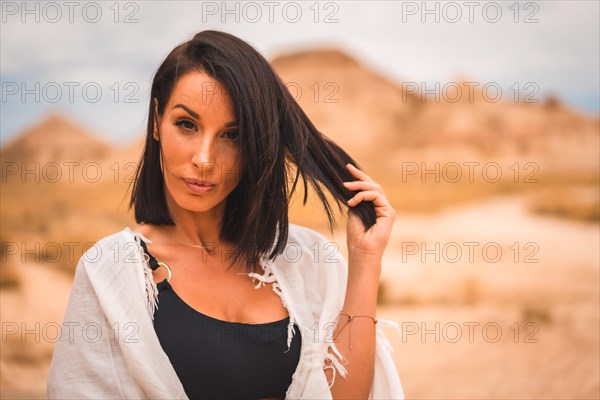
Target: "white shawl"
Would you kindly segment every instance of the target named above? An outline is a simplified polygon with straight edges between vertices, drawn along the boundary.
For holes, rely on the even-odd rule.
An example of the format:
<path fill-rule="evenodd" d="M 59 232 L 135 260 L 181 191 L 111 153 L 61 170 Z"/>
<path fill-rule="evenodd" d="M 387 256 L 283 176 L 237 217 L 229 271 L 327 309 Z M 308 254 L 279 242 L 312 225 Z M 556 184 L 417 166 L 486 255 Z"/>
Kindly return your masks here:
<path fill-rule="evenodd" d="M 162 348 L 153 326 L 153 312 L 156 306 L 157 288 L 139 240 L 151 241 L 128 227 L 103 238 L 83 254 L 78 263 L 65 315 L 60 338 L 56 343 L 48 377 L 47 392 L 48 399 L 187 399 L 186 393 L 167 355 Z M 288 346 L 292 339 L 294 322 L 299 326 L 302 339 L 300 360 L 286 394 L 286 399 L 332 399 L 330 388 L 333 382 L 328 382 L 323 368 L 332 368 L 334 381 L 337 373 L 345 378 L 347 361 L 331 340 L 332 326 L 342 309 L 345 296 L 348 268 L 344 258 L 323 235 L 309 228 L 290 223 L 286 251 L 272 262 L 262 259 L 263 275 L 251 273 L 251 277 L 259 281 L 256 287 L 272 281 L 274 291 L 279 295 L 290 316 L 288 331 Z M 391 325 L 400 333 L 399 325 L 393 321 L 379 319 L 376 328 L 376 351 L 374 377 L 369 399 L 404 399 L 403 389 L 391 354 L 393 350 L 380 327 L 381 323 Z M 328 354 L 328 346 L 336 355 Z"/>

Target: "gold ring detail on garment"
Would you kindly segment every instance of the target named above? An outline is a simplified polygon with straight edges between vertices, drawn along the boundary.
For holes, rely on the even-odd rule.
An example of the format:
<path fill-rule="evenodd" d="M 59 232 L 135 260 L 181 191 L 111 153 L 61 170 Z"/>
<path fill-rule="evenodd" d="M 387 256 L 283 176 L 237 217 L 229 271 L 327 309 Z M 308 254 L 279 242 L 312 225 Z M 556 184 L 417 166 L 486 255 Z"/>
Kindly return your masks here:
<path fill-rule="evenodd" d="M 167 281 L 169 282 L 171 278 L 172 274 L 171 268 L 165 263 L 163 262 L 157 262 L 158 265 L 163 267 L 166 268 L 166 269 L 168 273 Z"/>

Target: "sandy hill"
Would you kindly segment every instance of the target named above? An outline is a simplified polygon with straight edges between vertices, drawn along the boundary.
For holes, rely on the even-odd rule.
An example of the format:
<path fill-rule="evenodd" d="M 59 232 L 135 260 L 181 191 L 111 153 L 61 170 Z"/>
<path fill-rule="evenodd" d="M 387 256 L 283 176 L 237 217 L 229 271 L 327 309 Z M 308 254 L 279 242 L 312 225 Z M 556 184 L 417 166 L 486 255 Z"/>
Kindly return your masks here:
<path fill-rule="evenodd" d="M 497 155 L 542 158 L 549 157 L 567 167 L 572 164 L 585 168 L 597 166 L 600 131 L 600 119 L 586 117 L 567 107 L 554 97 L 533 102 L 513 101 L 514 92 L 503 93 L 499 101 L 493 101 L 491 95 L 484 96 L 481 90 L 484 85 L 462 76 L 448 87 L 447 93 L 441 91 L 448 82 L 441 82 L 439 97 L 422 92 L 419 82 L 394 82 L 374 72 L 349 55 L 333 48 L 282 55 L 273 59 L 272 64 L 289 88 L 303 108 L 319 129 L 361 160 L 392 160 L 411 149 L 437 149 L 444 153 L 473 154 L 463 148 L 469 148 L 484 156 Z M 433 84 L 427 84 L 426 89 L 434 88 Z"/>
<path fill-rule="evenodd" d="M 14 161 L 19 162 L 37 162 L 41 163 L 56 162 L 79 162 L 97 160 L 107 157 L 113 151 L 112 146 L 78 125 L 65 116 L 57 114 L 51 114 L 26 130 L 15 139 L 2 148 L 0 156 L 4 162 Z"/>
<path fill-rule="evenodd" d="M 342 145 L 350 152 L 358 157 L 366 156 L 376 149 L 386 148 L 397 142 L 397 133 L 421 105 L 414 97 L 405 93 L 393 82 L 367 68 L 349 55 L 336 49 L 323 49 L 283 55 L 274 58 L 271 63 L 298 102 L 320 131 Z"/>

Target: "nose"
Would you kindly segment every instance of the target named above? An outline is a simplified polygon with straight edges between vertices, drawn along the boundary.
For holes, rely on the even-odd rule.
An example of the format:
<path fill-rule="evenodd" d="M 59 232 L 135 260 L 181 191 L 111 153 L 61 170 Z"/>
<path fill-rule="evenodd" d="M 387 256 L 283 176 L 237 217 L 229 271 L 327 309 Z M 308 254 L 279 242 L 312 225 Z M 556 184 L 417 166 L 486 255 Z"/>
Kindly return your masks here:
<path fill-rule="evenodd" d="M 201 137 L 195 147 L 192 159 L 193 164 L 200 169 L 215 165 L 216 154 L 216 146 L 215 139 L 209 134 L 205 134 L 200 136 Z"/>

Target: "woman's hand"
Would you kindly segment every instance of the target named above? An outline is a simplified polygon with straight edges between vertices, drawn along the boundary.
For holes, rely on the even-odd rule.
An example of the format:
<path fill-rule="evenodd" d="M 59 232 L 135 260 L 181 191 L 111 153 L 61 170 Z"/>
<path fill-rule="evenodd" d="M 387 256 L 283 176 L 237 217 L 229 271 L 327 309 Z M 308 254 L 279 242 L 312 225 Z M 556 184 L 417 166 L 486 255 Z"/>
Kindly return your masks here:
<path fill-rule="evenodd" d="M 381 186 L 365 173 L 351 164 L 345 165 L 349 170 L 358 180 L 348 182 L 344 182 L 345 187 L 352 191 L 359 191 L 353 198 L 348 201 L 348 205 L 351 207 L 355 206 L 362 201 L 372 201 L 374 205 L 376 214 L 376 223 L 365 232 L 365 228 L 360 218 L 350 208 L 348 213 L 347 230 L 347 241 L 349 258 L 374 260 L 381 261 L 384 250 L 388 243 L 396 213 L 389 203 Z"/>

